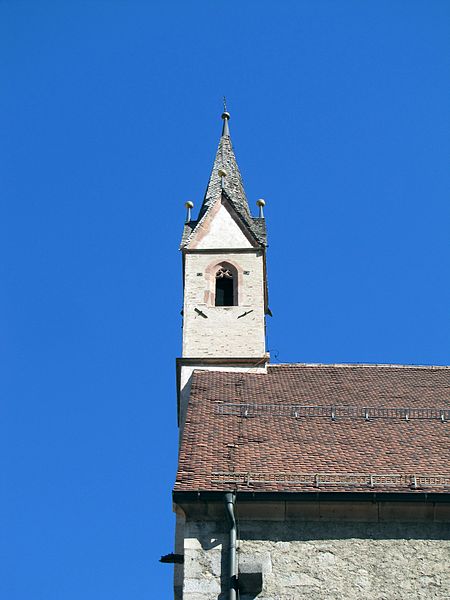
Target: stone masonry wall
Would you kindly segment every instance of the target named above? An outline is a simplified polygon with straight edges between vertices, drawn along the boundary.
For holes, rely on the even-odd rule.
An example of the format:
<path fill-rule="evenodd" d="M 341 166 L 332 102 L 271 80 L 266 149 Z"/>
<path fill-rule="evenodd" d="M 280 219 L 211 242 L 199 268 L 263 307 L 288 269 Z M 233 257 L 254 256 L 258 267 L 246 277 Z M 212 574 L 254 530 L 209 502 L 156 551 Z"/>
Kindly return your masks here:
<path fill-rule="evenodd" d="M 248 253 L 187 254 L 185 264 L 185 282 L 183 324 L 183 357 L 244 357 L 263 357 L 265 352 L 263 268 L 263 257 L 261 251 L 256 251 Z M 239 306 L 215 307 L 209 299 L 211 290 L 215 283 L 215 273 L 212 268 L 223 261 L 227 261 L 236 266 L 239 272 Z M 201 311 L 203 315 L 196 312 L 195 308 Z M 247 310 L 251 312 L 242 317 Z"/>
<path fill-rule="evenodd" d="M 246 564 L 258 564 L 263 573 L 263 591 L 258 595 L 241 596 L 241 600 L 353 600 L 446 600 L 450 599 L 450 524 L 431 522 L 418 523 L 378 522 L 305 522 L 241 521 L 239 527 L 238 561 L 243 569 Z M 187 521 L 185 528 L 184 550 L 185 554 L 183 600 L 225 600 L 226 594 L 221 574 L 226 572 L 227 548 L 227 535 L 225 523 L 221 521 Z"/>

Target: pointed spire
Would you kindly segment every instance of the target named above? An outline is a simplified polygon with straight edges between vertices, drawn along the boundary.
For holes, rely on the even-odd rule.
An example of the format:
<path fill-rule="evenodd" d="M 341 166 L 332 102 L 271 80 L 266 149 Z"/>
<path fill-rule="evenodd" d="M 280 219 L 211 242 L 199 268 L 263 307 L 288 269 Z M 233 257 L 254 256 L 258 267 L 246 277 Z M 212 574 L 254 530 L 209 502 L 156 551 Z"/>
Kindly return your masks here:
<path fill-rule="evenodd" d="M 221 192 L 225 192 L 229 200 L 246 222 L 251 222 L 251 215 L 238 166 L 232 145 L 228 124 L 230 115 L 226 109 L 226 103 L 224 97 L 223 127 L 213 167 L 200 213 L 200 218 L 213 203 L 221 196 Z"/>
<path fill-rule="evenodd" d="M 242 180 L 232 145 L 228 123 L 230 116 L 227 110 L 226 102 L 224 96 L 224 111 L 222 115 L 223 123 L 222 132 L 212 170 L 203 201 L 197 220 L 186 225 L 183 237 L 182 246 L 185 244 L 210 208 L 218 201 L 220 202 L 224 197 L 233 207 L 255 238 L 262 245 L 266 245 L 265 223 L 262 217 L 253 218 L 250 211 Z"/>

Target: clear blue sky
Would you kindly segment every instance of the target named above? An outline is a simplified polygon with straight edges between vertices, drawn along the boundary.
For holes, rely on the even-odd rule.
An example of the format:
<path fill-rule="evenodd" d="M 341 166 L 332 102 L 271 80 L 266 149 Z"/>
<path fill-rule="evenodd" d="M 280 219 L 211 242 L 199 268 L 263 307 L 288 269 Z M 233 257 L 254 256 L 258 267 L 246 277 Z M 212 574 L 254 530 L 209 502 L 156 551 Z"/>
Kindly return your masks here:
<path fill-rule="evenodd" d="M 174 550 L 171 493 L 176 464 L 175 357 L 181 353 L 181 257 L 177 251 L 188 199 L 201 203 L 219 137 L 222 94 L 227 94 L 232 137 L 252 208 L 259 197 L 265 198 L 269 236 L 269 295 L 273 318 L 269 323 L 269 347 L 276 362 L 377 362 L 443 364 L 449 363 L 450 83 L 450 3 L 446 0 L 331 0 L 193 2 L 4 0 L 0 2 L 1 244 L 0 336 L 2 401 L 0 424 L 1 480 L 0 597 L 6 600 L 145 600 L 171 597 L 171 566 L 158 564 L 159 557 Z"/>

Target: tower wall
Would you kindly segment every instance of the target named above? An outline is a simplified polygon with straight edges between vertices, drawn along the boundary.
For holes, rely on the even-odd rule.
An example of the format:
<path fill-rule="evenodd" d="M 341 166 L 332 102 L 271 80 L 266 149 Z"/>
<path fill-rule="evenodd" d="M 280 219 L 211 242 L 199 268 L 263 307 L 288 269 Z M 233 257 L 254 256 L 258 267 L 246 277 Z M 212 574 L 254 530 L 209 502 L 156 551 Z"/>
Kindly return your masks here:
<path fill-rule="evenodd" d="M 188 253 L 185 257 L 185 281 L 183 318 L 183 357 L 200 358 L 261 358 L 265 355 L 264 258 L 261 249 L 243 253 L 222 252 L 212 253 Z M 214 291 L 216 266 L 223 262 L 230 262 L 238 271 L 238 306 L 214 306 Z"/>

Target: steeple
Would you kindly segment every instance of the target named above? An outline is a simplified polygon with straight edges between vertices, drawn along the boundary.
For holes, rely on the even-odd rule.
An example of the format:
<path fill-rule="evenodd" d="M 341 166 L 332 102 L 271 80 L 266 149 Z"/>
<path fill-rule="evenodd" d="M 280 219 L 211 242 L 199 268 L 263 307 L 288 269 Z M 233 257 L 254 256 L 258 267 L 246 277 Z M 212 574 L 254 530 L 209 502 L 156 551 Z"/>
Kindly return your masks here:
<path fill-rule="evenodd" d="M 180 424 L 183 424 L 189 393 L 191 376 L 194 369 L 243 370 L 247 372 L 264 372 L 269 359 L 265 343 L 265 315 L 269 314 L 267 288 L 265 219 L 262 214 L 263 200 L 259 201 L 260 217 L 252 217 L 230 138 L 229 123 L 230 116 L 224 105 L 222 133 L 203 202 L 197 220 L 192 219 L 193 202 L 189 201 L 185 204 L 187 211 L 181 247 L 183 263 L 184 292 L 183 307 L 183 334 L 182 355 L 178 361 Z"/>
<path fill-rule="evenodd" d="M 235 155 L 231 139 L 229 126 L 230 114 L 227 110 L 224 101 L 224 111 L 221 116 L 223 120 L 222 132 L 219 142 L 213 166 L 197 220 L 186 223 L 181 246 L 184 247 L 196 228 L 215 203 L 224 199 L 233 207 L 242 223 L 253 237 L 258 245 L 266 246 L 266 239 L 265 222 L 263 218 L 253 218 L 250 211 L 241 176 Z"/>

